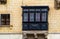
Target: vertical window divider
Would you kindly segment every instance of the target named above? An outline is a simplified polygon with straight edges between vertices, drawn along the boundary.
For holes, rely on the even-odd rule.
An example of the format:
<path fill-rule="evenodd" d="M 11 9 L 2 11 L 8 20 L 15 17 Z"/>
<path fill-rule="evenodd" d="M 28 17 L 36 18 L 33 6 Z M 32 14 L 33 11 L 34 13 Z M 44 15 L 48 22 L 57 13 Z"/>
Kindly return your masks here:
<path fill-rule="evenodd" d="M 42 22 L 42 11 L 39 12 L 41 12 L 40 15 L 40 22 Z M 40 10 L 41 10 L 41 9 L 40 8 Z"/>
<path fill-rule="evenodd" d="M 29 24 L 30 26 L 29 20 L 30 22 L 30 17 L 29 13 L 30 13 L 28 8 L 28 30 L 29 28 Z"/>
<path fill-rule="evenodd" d="M 28 10 L 28 24 L 29 22 L 30 17 L 29 12 L 29 8 Z"/>
<path fill-rule="evenodd" d="M 40 14 L 40 23 L 41 21 L 41 8 L 39 12 Z"/>
<path fill-rule="evenodd" d="M 34 7 L 35 12 L 34 10 L 34 23 L 36 23 L 35 16 L 36 18 L 36 9 Z"/>

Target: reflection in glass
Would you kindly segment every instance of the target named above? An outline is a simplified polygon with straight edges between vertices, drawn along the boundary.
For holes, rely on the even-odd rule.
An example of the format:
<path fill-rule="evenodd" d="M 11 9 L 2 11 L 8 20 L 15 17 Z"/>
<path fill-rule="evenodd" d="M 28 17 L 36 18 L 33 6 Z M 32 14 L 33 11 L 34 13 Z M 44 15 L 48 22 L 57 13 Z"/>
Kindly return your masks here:
<path fill-rule="evenodd" d="M 41 11 L 47 11 L 47 9 L 41 9 Z"/>
<path fill-rule="evenodd" d="M 46 14 L 48 13 L 42 13 L 42 22 L 46 22 Z"/>
<path fill-rule="evenodd" d="M 36 9 L 36 11 L 40 11 L 40 9 Z"/>
<path fill-rule="evenodd" d="M 27 22 L 28 20 L 28 13 L 24 13 L 24 22 Z"/>
<path fill-rule="evenodd" d="M 34 21 L 34 13 L 30 13 L 30 22 Z"/>
<path fill-rule="evenodd" d="M 29 11 L 35 11 L 35 9 L 29 9 Z"/>
<path fill-rule="evenodd" d="M 36 21 L 40 22 L 40 13 L 36 13 Z"/>
<path fill-rule="evenodd" d="M 28 11 L 28 9 L 24 9 L 23 11 Z"/>

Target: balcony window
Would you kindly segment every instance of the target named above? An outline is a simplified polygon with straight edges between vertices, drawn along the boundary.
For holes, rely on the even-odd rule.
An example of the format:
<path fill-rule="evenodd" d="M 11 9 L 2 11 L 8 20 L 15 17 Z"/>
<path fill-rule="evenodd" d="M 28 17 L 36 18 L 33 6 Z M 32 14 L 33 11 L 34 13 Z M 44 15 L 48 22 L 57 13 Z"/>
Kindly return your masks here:
<path fill-rule="evenodd" d="M 48 27 L 48 13 L 49 7 L 47 6 L 22 6 L 23 12 L 23 17 L 22 15 L 23 19 L 23 30 L 26 30 L 24 29 L 29 30 L 47 30 L 48 29 L 47 25 Z M 42 24 L 42 25 L 41 26 L 41 24 Z"/>
<path fill-rule="evenodd" d="M 30 17 L 28 18 L 30 18 L 30 22 L 34 22 L 34 13 L 30 13 Z"/>
<path fill-rule="evenodd" d="M 42 20 L 40 21 L 44 22 L 47 22 L 47 13 L 42 13 Z"/>
<path fill-rule="evenodd" d="M 36 17 L 35 15 L 36 19 L 35 17 L 37 23 L 38 22 L 40 21 L 40 13 L 36 13 Z"/>
<path fill-rule="evenodd" d="M 23 16 L 23 20 L 24 22 L 28 22 L 28 13 L 24 13 Z"/>

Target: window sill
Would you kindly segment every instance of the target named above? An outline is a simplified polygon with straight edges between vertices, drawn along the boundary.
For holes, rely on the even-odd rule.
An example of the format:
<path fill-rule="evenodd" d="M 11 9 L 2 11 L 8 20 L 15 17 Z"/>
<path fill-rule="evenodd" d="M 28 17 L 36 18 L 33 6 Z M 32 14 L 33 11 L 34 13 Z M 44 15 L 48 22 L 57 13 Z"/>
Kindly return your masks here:
<path fill-rule="evenodd" d="M 14 27 L 11 25 L 0 25 L 0 27 Z"/>

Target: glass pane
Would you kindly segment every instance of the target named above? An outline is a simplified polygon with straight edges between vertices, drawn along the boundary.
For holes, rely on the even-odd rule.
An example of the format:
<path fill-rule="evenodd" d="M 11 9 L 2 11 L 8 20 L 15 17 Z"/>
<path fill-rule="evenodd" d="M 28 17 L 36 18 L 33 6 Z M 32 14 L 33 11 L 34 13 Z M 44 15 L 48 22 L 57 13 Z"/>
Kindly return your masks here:
<path fill-rule="evenodd" d="M 42 13 L 42 22 L 46 22 L 46 17 L 47 15 L 46 14 L 48 13 Z"/>
<path fill-rule="evenodd" d="M 40 9 L 36 9 L 36 11 L 40 11 Z"/>
<path fill-rule="evenodd" d="M 34 13 L 30 13 L 30 20 L 31 22 L 34 21 Z"/>
<path fill-rule="evenodd" d="M 29 9 L 29 11 L 36 11 L 33 9 Z"/>
<path fill-rule="evenodd" d="M 28 11 L 28 9 L 24 9 L 23 11 Z"/>
<path fill-rule="evenodd" d="M 1 25 L 10 25 L 10 14 L 1 14 Z M 8 21 L 9 21 L 9 22 L 8 23 Z"/>
<path fill-rule="evenodd" d="M 5 22 L 1 22 L 1 25 L 6 25 L 6 23 Z"/>
<path fill-rule="evenodd" d="M 40 19 L 40 13 L 36 13 L 36 21 L 38 21 L 39 23 Z"/>
<path fill-rule="evenodd" d="M 28 21 L 28 13 L 24 13 L 24 15 L 23 19 L 24 17 L 23 21 L 26 22 Z"/>
<path fill-rule="evenodd" d="M 41 11 L 47 11 L 47 9 L 41 9 Z"/>
<path fill-rule="evenodd" d="M 10 25 L 10 22 L 6 22 L 6 25 Z"/>
<path fill-rule="evenodd" d="M 10 15 L 8 15 L 10 14 L 6 15 L 6 21 L 10 21 Z"/>

